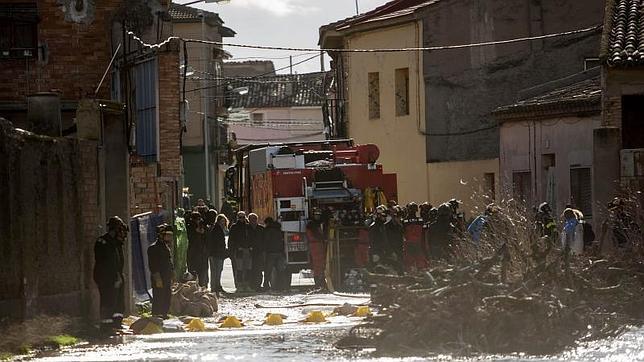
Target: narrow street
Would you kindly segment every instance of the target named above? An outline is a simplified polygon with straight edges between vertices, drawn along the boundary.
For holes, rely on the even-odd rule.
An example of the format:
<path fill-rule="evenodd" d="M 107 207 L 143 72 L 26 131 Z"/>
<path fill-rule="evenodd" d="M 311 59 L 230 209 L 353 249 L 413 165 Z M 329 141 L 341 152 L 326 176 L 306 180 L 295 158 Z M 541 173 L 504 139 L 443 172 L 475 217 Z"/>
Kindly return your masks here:
<path fill-rule="evenodd" d="M 354 305 L 367 305 L 370 298 L 366 295 L 358 295 L 350 297 L 331 294 L 306 294 L 313 286 L 313 280 L 300 274 L 293 274 L 292 283 L 294 292 L 287 294 L 262 294 L 247 296 L 225 295 L 219 299 L 219 311 L 214 317 L 204 319 L 207 328 L 217 328 L 219 319 L 223 316 L 235 316 L 245 325 L 239 329 L 219 328 L 215 331 L 201 332 L 183 332 L 148 335 L 135 335 L 116 338 L 103 345 L 83 345 L 49 356 L 44 356 L 37 360 L 48 361 L 103 361 L 126 360 L 165 361 L 172 360 L 274 360 L 305 361 L 322 358 L 342 359 L 356 356 L 355 352 L 338 350 L 333 345 L 348 329 L 362 321 L 360 317 L 330 316 L 324 323 L 308 323 L 302 322 L 311 311 L 321 311 L 326 314 L 332 314 L 335 305 L 347 303 Z M 234 291 L 230 260 L 227 258 L 221 283 L 226 291 Z M 286 316 L 282 326 L 267 326 L 263 325 L 267 313 L 277 313 Z M 185 325 L 177 318 L 165 321 L 164 328 L 181 327 Z M 294 307 L 296 305 L 312 305 Z M 325 304 L 330 306 L 319 306 Z"/>
<path fill-rule="evenodd" d="M 279 306 L 293 304 L 343 303 L 347 302 L 354 304 L 367 302 L 369 298 L 349 298 L 326 294 L 307 295 L 298 293 L 286 296 L 268 295 L 261 295 L 237 298 L 233 296 L 220 299 L 220 315 L 235 315 L 246 325 L 239 329 L 220 329 L 210 332 L 194 332 L 168 333 L 145 336 L 122 336 L 122 342 L 104 345 L 75 347 L 56 355 L 42 357 L 41 361 L 105 361 L 128 360 L 164 361 L 173 360 L 259 360 L 264 361 L 275 360 L 306 361 L 323 358 L 339 359 L 357 356 L 351 351 L 342 351 L 334 348 L 333 343 L 352 326 L 360 322 L 363 318 L 339 316 L 327 318 L 328 322 L 315 324 L 301 322 L 310 310 L 320 310 L 330 313 L 334 307 L 262 308 L 255 308 L 256 303 L 267 306 Z M 287 316 L 282 326 L 262 326 L 263 321 L 267 312 L 283 314 Z M 214 327 L 219 317 L 205 319 L 206 325 Z M 176 325 L 181 325 L 181 321 L 175 320 Z M 166 325 L 174 323 L 170 320 Z"/>

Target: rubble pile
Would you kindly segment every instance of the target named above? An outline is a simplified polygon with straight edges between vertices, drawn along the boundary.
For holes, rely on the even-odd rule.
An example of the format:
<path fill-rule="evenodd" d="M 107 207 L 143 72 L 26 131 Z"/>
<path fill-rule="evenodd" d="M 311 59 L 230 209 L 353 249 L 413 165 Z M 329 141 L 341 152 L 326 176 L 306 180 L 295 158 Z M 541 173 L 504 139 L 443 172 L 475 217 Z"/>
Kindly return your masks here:
<path fill-rule="evenodd" d="M 212 317 L 218 310 L 218 303 L 216 295 L 210 292 L 205 288 L 201 288 L 194 280 L 186 283 L 178 283 L 173 286 L 170 310 L 170 314 L 178 316 L 187 315 L 197 317 Z"/>
<path fill-rule="evenodd" d="M 474 251 L 463 241 L 459 241 L 462 249 L 448 262 L 433 262 L 433 268 L 419 274 L 404 276 L 370 274 L 370 280 L 373 286 L 372 301 L 382 307 L 382 313 L 353 328 L 348 336 L 337 343 L 339 347 L 373 347 L 378 355 L 413 356 L 447 353 L 458 355 L 471 355 L 481 353 L 524 353 L 540 355 L 558 353 L 578 343 L 617 335 L 630 326 L 644 324 L 644 247 L 641 237 L 630 241 L 627 252 L 618 252 L 602 257 L 599 253 L 574 256 L 560 249 L 557 243 L 547 239 L 530 240 L 526 233 L 530 226 L 521 227 L 521 223 L 513 223 L 514 233 L 510 232 L 503 240 L 497 239 Z"/>

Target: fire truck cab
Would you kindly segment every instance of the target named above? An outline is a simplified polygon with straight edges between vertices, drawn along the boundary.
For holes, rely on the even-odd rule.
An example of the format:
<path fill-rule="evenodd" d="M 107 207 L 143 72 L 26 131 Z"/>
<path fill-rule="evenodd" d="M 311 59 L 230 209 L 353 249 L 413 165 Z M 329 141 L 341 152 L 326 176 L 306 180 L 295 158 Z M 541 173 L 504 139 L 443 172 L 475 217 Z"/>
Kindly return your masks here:
<path fill-rule="evenodd" d="M 333 271 L 333 278 L 341 283 L 343 271 L 367 262 L 357 255 L 358 244 L 366 242 L 360 239 L 360 235 L 364 235 L 366 214 L 372 211 L 375 206 L 389 199 L 396 199 L 396 175 L 383 173 L 382 165 L 378 164 L 379 150 L 374 144 L 355 145 L 352 139 L 312 142 L 246 145 L 234 151 L 234 164 L 227 172 L 226 188 L 228 195 L 236 200 L 240 210 L 256 213 L 261 220 L 269 216 L 281 223 L 285 242 L 288 273 L 295 273 L 309 268 L 309 250 L 306 235 L 306 228 L 312 208 L 319 208 L 322 212 L 322 220 L 329 250 L 327 259 Z"/>

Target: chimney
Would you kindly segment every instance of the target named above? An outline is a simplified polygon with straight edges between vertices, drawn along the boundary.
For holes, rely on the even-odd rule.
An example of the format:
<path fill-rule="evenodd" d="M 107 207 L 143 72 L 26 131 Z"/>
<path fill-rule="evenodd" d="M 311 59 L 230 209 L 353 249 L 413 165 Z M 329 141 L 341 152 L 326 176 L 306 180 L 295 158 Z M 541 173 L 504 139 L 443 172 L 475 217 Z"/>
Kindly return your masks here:
<path fill-rule="evenodd" d="M 62 137 L 61 104 L 59 94 L 51 92 L 37 93 L 27 96 L 27 117 L 30 130 L 35 133 L 55 137 Z"/>

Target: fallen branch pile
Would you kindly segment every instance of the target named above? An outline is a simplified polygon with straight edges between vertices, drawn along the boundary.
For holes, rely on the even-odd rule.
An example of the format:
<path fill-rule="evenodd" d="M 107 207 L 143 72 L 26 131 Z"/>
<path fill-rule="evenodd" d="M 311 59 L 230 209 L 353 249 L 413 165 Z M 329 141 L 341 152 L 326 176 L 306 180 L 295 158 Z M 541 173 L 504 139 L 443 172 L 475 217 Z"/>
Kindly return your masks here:
<path fill-rule="evenodd" d="M 423 273 L 404 277 L 371 274 L 371 283 L 376 285 L 372 292 L 372 301 L 382 307 L 381 314 L 354 328 L 349 335 L 338 343 L 338 347 L 373 347 L 378 355 L 403 356 L 421 356 L 429 353 L 467 355 L 482 353 L 507 353 L 520 352 L 540 355 L 557 353 L 582 341 L 594 340 L 616 335 L 629 326 L 644 324 L 644 261 L 641 242 L 633 243 L 629 252 L 618 256 L 569 256 L 546 238 L 536 241 L 522 241 L 514 235 L 500 245 L 496 244 L 486 257 L 473 258 L 463 252 L 450 263 L 433 263 L 434 267 Z"/>

